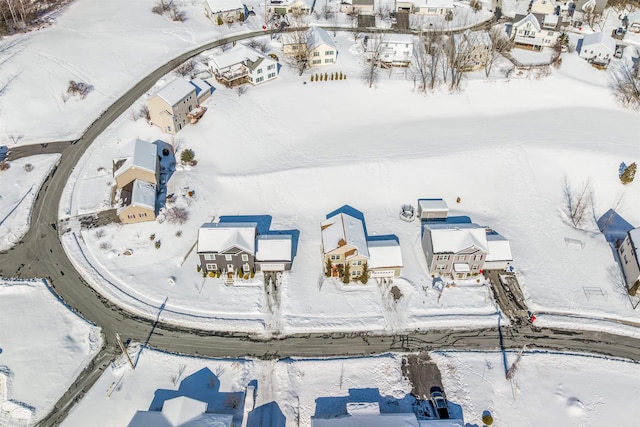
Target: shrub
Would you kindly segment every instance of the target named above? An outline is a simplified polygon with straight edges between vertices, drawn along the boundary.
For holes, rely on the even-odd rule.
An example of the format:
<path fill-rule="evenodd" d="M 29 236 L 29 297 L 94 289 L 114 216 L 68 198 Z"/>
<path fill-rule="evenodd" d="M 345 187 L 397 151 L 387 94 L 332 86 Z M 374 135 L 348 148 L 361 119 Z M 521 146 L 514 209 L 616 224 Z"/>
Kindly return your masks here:
<path fill-rule="evenodd" d="M 343 275 L 342 279 L 343 283 L 348 284 L 350 281 L 350 267 L 348 263 L 347 263 L 344 268 Z"/>
<path fill-rule="evenodd" d="M 93 86 L 83 82 L 77 82 L 70 79 L 69 84 L 67 90 L 67 94 L 72 95 L 79 95 L 83 99 L 94 89 Z"/>
<path fill-rule="evenodd" d="M 326 277 L 330 277 L 331 276 L 332 266 L 331 260 L 328 257 L 326 261 L 325 271 L 325 275 Z"/>
<path fill-rule="evenodd" d="M 177 232 L 176 230 L 175 236 L 179 238 L 179 236 L 180 238 L 182 234 L 182 230 L 178 230 Z"/>
<path fill-rule="evenodd" d="M 183 63 L 177 67 L 175 71 L 178 75 L 183 76 L 183 77 L 191 74 L 195 69 L 196 65 L 194 61 L 190 60 Z"/>
<path fill-rule="evenodd" d="M 210 278 L 214 278 L 215 276 L 215 272 L 211 271 L 208 273 L 208 275 Z"/>
<path fill-rule="evenodd" d="M 195 157 L 195 152 L 191 149 L 186 149 L 181 152 L 181 157 L 180 155 L 181 162 L 185 163 L 189 163 L 193 161 Z"/>
<path fill-rule="evenodd" d="M 461 198 L 459 197 L 456 198 L 456 203 L 460 203 L 461 202 Z"/>
<path fill-rule="evenodd" d="M 186 223 L 189 217 L 189 213 L 186 208 L 174 206 L 165 211 L 165 218 L 169 223 L 174 224 L 182 224 Z M 179 236 L 178 231 L 175 236 L 179 237 Z M 181 230 L 179 232 L 181 235 Z"/>
<path fill-rule="evenodd" d="M 221 274 L 220 270 L 219 270 L 217 271 L 216 272 L 216 277 L 219 278 L 220 278 Z"/>
<path fill-rule="evenodd" d="M 155 240 L 156 235 L 154 234 L 156 233 L 152 234 L 151 234 L 149 238 L 151 241 Z"/>
<path fill-rule="evenodd" d="M 102 250 L 106 251 L 110 250 L 112 246 L 110 242 L 106 241 L 104 241 L 100 243 L 99 248 Z"/>
<path fill-rule="evenodd" d="M 635 175 L 637 167 L 635 162 L 631 164 L 626 168 L 625 169 L 620 176 L 620 181 L 621 179 L 622 184 L 626 185 L 632 182 L 633 182 Z"/>
<path fill-rule="evenodd" d="M 314 77 L 315 76 L 311 75 L 310 80 L 312 82 L 314 82 Z"/>
<path fill-rule="evenodd" d="M 155 242 L 155 248 L 158 249 L 161 247 L 161 241 L 159 240 Z"/>
<path fill-rule="evenodd" d="M 197 268 L 197 272 L 201 272 L 202 269 L 200 265 L 198 263 Z"/>

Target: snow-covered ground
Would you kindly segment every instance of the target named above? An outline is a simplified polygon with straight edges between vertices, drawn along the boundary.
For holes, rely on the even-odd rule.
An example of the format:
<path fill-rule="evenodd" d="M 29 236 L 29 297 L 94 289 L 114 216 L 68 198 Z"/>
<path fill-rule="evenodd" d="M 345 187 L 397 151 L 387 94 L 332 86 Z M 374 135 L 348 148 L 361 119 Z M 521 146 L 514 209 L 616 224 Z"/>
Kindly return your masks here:
<path fill-rule="evenodd" d="M 8 162 L 10 168 L 0 172 L 0 251 L 8 250 L 14 245 L 25 235 L 29 228 L 32 207 L 35 198 L 43 181 L 57 162 L 61 156 L 57 155 L 39 155 L 22 158 L 15 161 Z"/>
<path fill-rule="evenodd" d="M 0 279 L 0 408 L 2 408 L 1 426 L 28 425 L 22 421 L 35 421 L 45 416 L 95 354 L 99 351 L 101 344 L 100 330 L 81 318 L 62 303 L 42 281 L 8 281 Z"/>
<path fill-rule="evenodd" d="M 210 412 L 234 415 L 234 421 L 239 422 L 242 412 L 241 406 L 233 405 L 249 383 L 257 386 L 256 410 L 249 417 L 249 425 L 309 426 L 311 416 L 327 417 L 340 415 L 346 401 L 363 397 L 379 399 L 382 412 L 411 412 L 411 384 L 401 373 L 402 354 L 387 354 L 375 357 L 316 359 L 287 359 L 275 361 L 263 361 L 248 359 L 205 359 L 176 356 L 144 349 L 134 370 L 123 360 L 106 370 L 97 383 L 63 423 L 64 427 L 84 426 L 91 419 L 102 419 L 104 427 L 127 425 L 137 411 L 159 410 L 166 399 L 186 395 L 209 403 Z M 445 392 L 451 404 L 461 406 L 466 425 L 481 425 L 482 412 L 489 411 L 497 425 L 526 425 L 534 420 L 544 426 L 561 426 L 632 425 L 636 415 L 628 408 L 629 397 L 640 391 L 636 379 L 640 372 L 640 364 L 591 356 L 539 353 L 525 353 L 519 362 L 511 381 L 506 380 L 502 353 L 435 352 L 431 354 L 440 369 Z M 517 353 L 509 352 L 506 359 L 509 367 L 517 359 Z M 252 422 L 252 417 L 259 417 L 263 424 Z"/>
<path fill-rule="evenodd" d="M 635 424 L 636 412 L 628 407 L 629 397 L 640 391 L 640 386 L 635 379 L 640 373 L 640 364 L 585 355 L 552 354 L 544 353 L 525 353 L 518 364 L 511 381 L 506 380 L 504 365 L 501 353 L 436 352 L 431 355 L 441 370 L 444 388 L 448 399 L 462 406 L 467 424 L 482 425 L 481 418 L 484 411 L 490 411 L 495 425 L 521 426 L 528 425 L 561 426 L 629 426 Z M 518 356 L 514 353 L 508 353 L 507 367 L 511 367 Z"/>
<path fill-rule="evenodd" d="M 635 185 L 623 186 L 617 178 L 618 164 L 637 160 L 634 138 L 640 128 L 636 115 L 614 105 L 606 74 L 593 68 L 573 54 L 565 55 L 562 67 L 541 78 L 537 71 L 516 73 L 508 81 L 499 70 L 507 64 L 498 64 L 490 81 L 480 72 L 469 74 L 460 94 L 439 90 L 424 96 L 414 91 L 412 82 L 383 73 L 372 90 L 361 79 L 360 51 L 349 35 L 338 34 L 339 62 L 324 71 L 346 73 L 347 81 L 309 82 L 309 73 L 300 77 L 285 66 L 278 80 L 249 90 L 245 94 L 219 87 L 205 105 L 210 109 L 201 121 L 172 137 L 126 115 L 118 119 L 97 141 L 76 170 L 59 209 L 62 217 L 96 212 L 108 204 L 111 160 L 119 147 L 136 137 L 152 141 L 159 139 L 196 151 L 197 167 L 180 166 L 170 179 L 168 193 L 177 195 L 176 205 L 187 207 L 191 217 L 185 225 L 159 224 L 115 225 L 65 236 L 66 246 L 81 268 L 103 292 L 153 316 L 166 299 L 163 319 L 194 324 L 178 313 L 190 314 L 200 327 L 268 333 L 338 330 L 391 331 L 462 325 L 490 326 L 496 323 L 494 304 L 484 283 L 469 282 L 446 290 L 440 300 L 433 290 L 419 243 L 419 225 L 398 220 L 399 205 L 424 197 L 444 197 L 455 215 L 468 215 L 474 222 L 492 227 L 510 240 L 528 305 L 536 311 L 575 314 L 640 322 L 640 314 L 632 309 L 622 289 L 610 278 L 609 271 L 616 266 L 609 246 L 590 219 L 579 231 L 567 225 L 563 212 L 563 180 L 565 175 L 574 187 L 591 178 L 597 216 L 614 206 L 632 224 L 640 224 Z M 231 288 L 214 279 L 203 279 L 196 270 L 197 254 L 190 252 L 200 224 L 221 215 L 272 215 L 272 229 L 299 229 L 300 239 L 293 269 L 285 278 L 279 305 L 271 315 L 260 276 Z M 395 282 L 404 297 L 394 304 L 388 291 L 371 282 L 365 286 L 323 280 L 319 224 L 326 214 L 347 203 L 364 213 L 369 234 L 396 234 L 400 240 L 405 266 L 402 279 Z M 565 238 L 580 240 L 585 245 L 565 244 Z M 174 77 L 166 76 L 151 93 Z M 270 47 L 279 54 L 276 39 Z M 599 295 L 585 289 L 602 289 Z M 122 255 L 129 248 L 134 255 Z"/>

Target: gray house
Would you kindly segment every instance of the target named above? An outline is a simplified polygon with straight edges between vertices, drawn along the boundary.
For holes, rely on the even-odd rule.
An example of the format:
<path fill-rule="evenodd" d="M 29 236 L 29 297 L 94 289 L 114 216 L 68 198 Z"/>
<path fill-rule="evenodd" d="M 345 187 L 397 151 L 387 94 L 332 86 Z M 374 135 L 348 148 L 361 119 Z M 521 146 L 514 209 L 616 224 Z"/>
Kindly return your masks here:
<path fill-rule="evenodd" d="M 485 227 L 472 223 L 453 224 L 425 222 L 422 227 L 422 245 L 429 269 L 429 273 L 433 275 L 449 275 L 456 279 L 465 279 L 470 275 L 479 274 L 483 267 L 489 251 Z"/>
<path fill-rule="evenodd" d="M 257 223 L 205 223 L 200 228 L 198 233 L 197 248 L 201 269 L 205 274 L 212 273 L 216 274 L 219 272 L 227 275 L 227 279 L 233 279 L 234 274 L 240 271 L 244 274 L 248 274 L 254 271 L 255 261 L 255 247 Z"/>

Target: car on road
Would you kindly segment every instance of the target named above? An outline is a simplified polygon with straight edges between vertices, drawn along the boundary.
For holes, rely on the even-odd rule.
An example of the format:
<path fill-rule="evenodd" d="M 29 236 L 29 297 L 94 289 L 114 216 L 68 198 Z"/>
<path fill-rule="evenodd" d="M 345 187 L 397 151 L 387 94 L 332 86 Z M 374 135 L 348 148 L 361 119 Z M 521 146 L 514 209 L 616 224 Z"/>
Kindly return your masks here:
<path fill-rule="evenodd" d="M 439 387 L 432 387 L 430 398 L 436 414 L 439 419 L 448 419 L 450 418 L 447 401 L 442 391 Z"/>

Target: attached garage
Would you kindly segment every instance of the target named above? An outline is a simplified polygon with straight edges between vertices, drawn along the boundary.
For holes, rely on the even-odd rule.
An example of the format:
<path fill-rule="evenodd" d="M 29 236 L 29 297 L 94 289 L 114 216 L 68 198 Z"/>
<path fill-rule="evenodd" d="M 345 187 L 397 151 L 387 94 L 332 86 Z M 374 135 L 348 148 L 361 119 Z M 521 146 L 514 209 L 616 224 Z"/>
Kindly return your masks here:
<path fill-rule="evenodd" d="M 259 269 L 262 271 L 272 272 L 283 271 L 285 270 L 285 264 L 283 263 L 262 263 L 260 264 L 259 265 Z"/>

